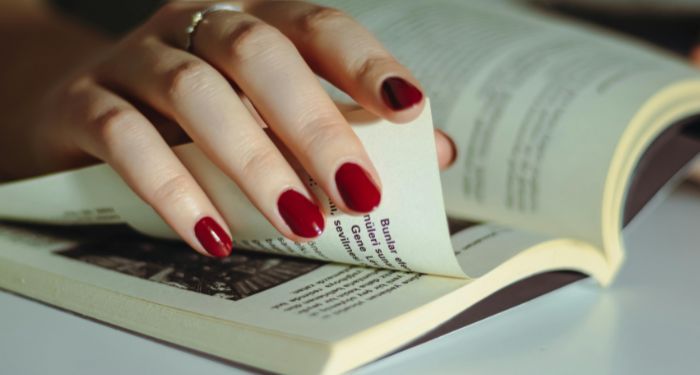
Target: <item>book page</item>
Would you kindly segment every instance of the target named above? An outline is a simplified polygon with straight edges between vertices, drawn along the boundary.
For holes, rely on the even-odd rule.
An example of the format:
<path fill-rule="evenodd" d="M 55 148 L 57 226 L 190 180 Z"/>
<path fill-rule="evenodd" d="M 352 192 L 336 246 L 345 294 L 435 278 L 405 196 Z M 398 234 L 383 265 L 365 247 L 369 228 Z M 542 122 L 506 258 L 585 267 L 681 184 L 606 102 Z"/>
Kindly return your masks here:
<path fill-rule="evenodd" d="M 604 207 L 604 197 L 614 155 L 620 150 L 624 135 L 632 120 L 656 94 L 675 83 L 690 79 L 697 81 L 698 73 L 671 57 L 642 47 L 639 43 L 605 34 L 595 28 L 568 24 L 538 13 L 521 4 L 502 1 L 382 1 L 358 0 L 353 2 L 329 1 L 322 2 L 348 11 L 376 34 L 389 49 L 416 74 L 432 99 L 435 124 L 452 136 L 458 149 L 456 162 L 442 177 L 448 214 L 588 241 L 604 249 L 603 216 L 622 207 Z M 636 143 L 650 142 L 648 138 L 636 137 Z M 629 174 L 618 181 L 624 186 Z M 612 224 L 619 232 L 620 222 Z"/>
<path fill-rule="evenodd" d="M 514 231 L 496 231 L 480 226 L 468 227 L 454 239 L 461 258 L 488 253 L 500 262 L 472 266 L 483 278 L 471 280 L 324 263 L 319 261 L 252 252 L 235 252 L 226 259 L 212 259 L 193 252 L 182 242 L 159 241 L 139 235 L 105 234 L 72 240 L 53 228 L 48 233 L 34 228 L 0 225 L 0 287 L 125 328 L 219 356 L 279 371 L 301 368 L 303 372 L 315 372 L 320 360 L 327 361 L 331 345 L 335 356 L 344 355 L 346 367 L 376 358 L 404 344 L 499 289 L 522 278 L 550 269 L 574 269 L 597 275 L 606 269 L 604 262 L 574 255 L 579 251 L 572 247 L 551 247 L 541 256 L 527 253 L 542 246 L 548 239 Z M 551 256 L 555 250 L 560 256 Z"/>
<path fill-rule="evenodd" d="M 429 104 L 422 115 L 414 123 L 398 125 L 378 120 L 362 110 L 346 114 L 369 154 L 382 179 L 383 195 L 380 207 L 368 215 L 352 216 L 339 211 L 308 176 L 301 176 L 318 198 L 326 215 L 325 232 L 313 241 L 302 243 L 287 240 L 264 218 L 230 179 L 226 176 L 193 144 L 175 148 L 176 152 L 221 212 L 232 231 L 235 248 L 244 248 L 278 254 L 410 272 L 418 272 L 466 278 L 455 258 L 450 242 L 440 184 Z M 0 185 L 0 218 L 58 224 L 126 223 L 141 232 L 160 237 L 178 238 L 152 209 L 138 198 L 112 169 L 105 164 L 44 177 Z"/>

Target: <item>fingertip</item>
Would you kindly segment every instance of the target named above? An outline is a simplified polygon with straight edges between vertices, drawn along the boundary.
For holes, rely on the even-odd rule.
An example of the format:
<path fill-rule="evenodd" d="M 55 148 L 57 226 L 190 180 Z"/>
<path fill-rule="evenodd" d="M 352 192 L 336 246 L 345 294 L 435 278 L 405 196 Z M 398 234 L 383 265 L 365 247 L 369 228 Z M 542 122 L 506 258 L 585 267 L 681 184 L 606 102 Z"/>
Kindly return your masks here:
<path fill-rule="evenodd" d="M 408 109 L 396 112 L 392 111 L 386 111 L 383 117 L 395 124 L 407 124 L 413 121 L 418 118 L 424 109 L 425 105 L 425 100 L 422 100 L 421 102 L 414 106 Z"/>
<path fill-rule="evenodd" d="M 384 79 L 381 85 L 381 97 L 384 105 L 394 112 L 398 112 L 410 109 L 420 104 L 423 100 L 424 96 L 421 90 L 408 80 L 398 76 L 392 76 Z"/>
<path fill-rule="evenodd" d="M 281 194 L 278 199 L 277 204 L 279 214 L 291 232 L 286 234 L 287 237 L 295 241 L 300 239 L 305 240 L 311 240 L 320 236 L 323 232 L 325 228 L 325 217 L 319 206 L 308 197 L 294 189 L 288 189 Z"/>
<path fill-rule="evenodd" d="M 437 153 L 438 163 L 441 170 L 444 170 L 450 167 L 454 162 L 456 158 L 456 147 L 454 141 L 445 133 L 439 129 L 435 129 L 435 140 Z"/>
<path fill-rule="evenodd" d="M 232 252 L 233 243 L 230 235 L 216 220 L 209 216 L 201 217 L 195 224 L 194 229 L 195 236 L 201 246 L 206 252 L 207 254 L 217 258 L 227 257 Z"/>
<path fill-rule="evenodd" d="M 344 162 L 337 170 L 334 177 L 337 190 L 346 208 L 351 212 L 348 213 L 366 214 L 371 212 L 380 206 L 382 196 L 381 187 L 367 170 L 358 164 L 353 162 Z"/>
<path fill-rule="evenodd" d="M 374 104 L 370 107 L 375 108 L 380 116 L 394 123 L 401 124 L 408 123 L 416 119 L 422 112 L 425 106 L 425 97 L 422 89 L 415 79 L 410 78 L 406 78 L 405 74 L 391 74 L 380 80 Z"/>

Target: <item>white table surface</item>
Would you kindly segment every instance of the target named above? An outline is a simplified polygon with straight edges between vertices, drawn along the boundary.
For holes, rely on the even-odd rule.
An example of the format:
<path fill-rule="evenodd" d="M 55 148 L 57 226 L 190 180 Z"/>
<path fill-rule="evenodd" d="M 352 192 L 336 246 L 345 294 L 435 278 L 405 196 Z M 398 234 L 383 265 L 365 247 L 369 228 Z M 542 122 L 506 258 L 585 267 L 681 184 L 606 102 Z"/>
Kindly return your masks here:
<path fill-rule="evenodd" d="M 586 279 L 422 345 L 412 348 L 359 369 L 356 374 L 407 374 L 440 373 L 496 374 L 505 373 L 531 374 L 554 373 L 579 374 L 700 374 L 700 193 L 686 187 L 634 224 L 627 233 L 628 259 L 615 284 L 605 291 Z M 115 329 L 11 294 L 0 292 L 0 374 L 242 374 L 245 370 Z"/>

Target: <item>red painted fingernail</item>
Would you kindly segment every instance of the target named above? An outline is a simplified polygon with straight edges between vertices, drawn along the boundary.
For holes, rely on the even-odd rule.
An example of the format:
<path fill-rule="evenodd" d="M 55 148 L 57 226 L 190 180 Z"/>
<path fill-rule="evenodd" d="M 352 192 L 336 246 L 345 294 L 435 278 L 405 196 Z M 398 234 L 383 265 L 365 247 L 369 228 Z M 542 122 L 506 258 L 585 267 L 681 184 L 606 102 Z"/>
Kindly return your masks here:
<path fill-rule="evenodd" d="M 381 94 L 385 104 L 395 111 L 406 109 L 417 104 L 422 100 L 423 96 L 422 92 L 412 84 L 401 78 L 397 77 L 390 77 L 383 81 L 381 88 Z"/>
<path fill-rule="evenodd" d="M 319 207 L 303 195 L 295 191 L 290 189 L 281 194 L 277 203 L 280 214 L 284 220 L 293 232 L 301 237 L 310 238 L 317 237 L 323 232 L 325 224 L 324 217 Z"/>
<path fill-rule="evenodd" d="M 200 243 L 209 254 L 216 257 L 226 257 L 231 253 L 232 247 L 232 241 L 230 237 L 216 221 L 210 217 L 204 217 L 197 222 L 194 229 L 195 230 L 195 234 Z"/>
<path fill-rule="evenodd" d="M 352 210 L 363 213 L 368 213 L 377 207 L 381 200 L 381 193 L 368 174 L 363 168 L 356 164 L 352 163 L 344 163 L 338 170 L 335 175 L 335 179 L 338 190 L 346 205 Z"/>

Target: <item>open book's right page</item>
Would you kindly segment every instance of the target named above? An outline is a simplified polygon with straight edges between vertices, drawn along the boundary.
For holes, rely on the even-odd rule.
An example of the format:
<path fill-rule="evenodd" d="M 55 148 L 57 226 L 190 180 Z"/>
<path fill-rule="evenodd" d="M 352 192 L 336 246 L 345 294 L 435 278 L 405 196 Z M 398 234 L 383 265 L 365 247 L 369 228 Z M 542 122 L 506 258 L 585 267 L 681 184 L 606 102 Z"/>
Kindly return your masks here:
<path fill-rule="evenodd" d="M 480 1 L 356 0 L 351 2 L 323 1 L 349 12 L 375 33 L 399 60 L 408 65 L 424 86 L 433 103 L 434 123 L 453 138 L 458 150 L 455 165 L 442 175 L 447 211 L 453 216 L 474 218 L 586 241 L 602 249 L 618 243 L 624 192 L 636 160 L 655 135 L 648 132 L 651 123 L 661 121 L 662 104 L 648 110 L 653 99 L 676 83 L 694 81 L 697 93 L 697 73 L 674 57 L 645 47 L 631 40 L 607 34 L 590 26 L 552 21 L 554 16 L 542 14 L 520 3 L 504 1 Z M 698 99 L 694 101 L 663 118 L 667 125 L 698 110 Z M 609 242 L 605 230 L 619 234 Z M 616 199 L 608 197 L 616 189 Z M 666 95 L 667 102 L 677 104 Z"/>

